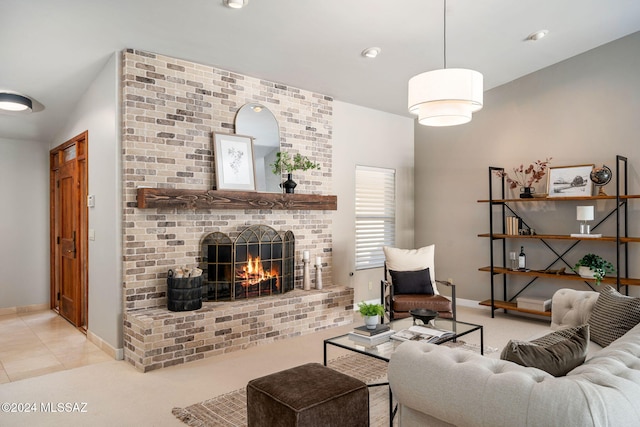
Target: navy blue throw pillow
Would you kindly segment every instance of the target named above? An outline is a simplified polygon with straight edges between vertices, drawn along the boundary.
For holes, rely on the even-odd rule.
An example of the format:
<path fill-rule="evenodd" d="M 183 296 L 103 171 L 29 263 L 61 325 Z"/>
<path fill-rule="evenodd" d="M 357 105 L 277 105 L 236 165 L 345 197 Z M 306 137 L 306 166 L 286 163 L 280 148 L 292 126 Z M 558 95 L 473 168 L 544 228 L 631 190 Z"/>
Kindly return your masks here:
<path fill-rule="evenodd" d="M 431 280 L 429 268 L 417 271 L 390 271 L 395 294 L 425 294 L 432 295 L 434 294 L 433 287 Z"/>

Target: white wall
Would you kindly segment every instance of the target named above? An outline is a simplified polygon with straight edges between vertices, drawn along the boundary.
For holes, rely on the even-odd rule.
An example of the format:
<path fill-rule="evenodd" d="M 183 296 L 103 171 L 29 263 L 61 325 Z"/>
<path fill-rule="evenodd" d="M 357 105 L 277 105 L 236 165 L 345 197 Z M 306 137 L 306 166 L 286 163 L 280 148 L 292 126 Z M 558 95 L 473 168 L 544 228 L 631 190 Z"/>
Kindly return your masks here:
<path fill-rule="evenodd" d="M 57 146 L 88 129 L 88 154 L 89 194 L 95 195 L 95 208 L 89 208 L 89 229 L 95 230 L 95 241 L 89 241 L 89 308 L 88 329 L 115 349 L 122 349 L 122 282 L 121 217 L 120 160 L 121 146 L 120 139 L 119 78 L 120 66 L 119 54 L 114 53 L 78 103 L 61 133 L 56 137 L 51 147 Z"/>
<path fill-rule="evenodd" d="M 476 201 L 488 198 L 488 166 L 500 166 L 510 169 L 522 163 L 553 157 L 552 166 L 588 164 L 615 166 L 615 155 L 620 154 L 629 157 L 629 189 L 631 193 L 640 194 L 640 119 L 640 54 L 640 33 L 636 33 L 486 92 L 484 109 L 475 114 L 472 123 L 451 128 L 430 128 L 416 125 L 415 159 L 416 167 L 416 236 L 416 246 L 435 241 L 438 277 L 453 278 L 458 287 L 458 297 L 475 300 L 489 299 L 490 294 L 488 273 L 479 272 L 477 268 L 489 265 L 489 241 L 476 235 L 488 232 L 489 207 Z M 526 216 L 538 232 L 568 234 L 578 232 L 574 213 L 579 201 L 563 204 L 543 202 L 530 207 L 531 213 Z M 514 247 L 524 243 L 530 268 L 543 268 L 550 257 L 538 241 L 511 241 Z M 597 245 L 580 244 L 567 258 L 572 265 L 587 251 L 595 251 L 611 260 L 615 260 L 614 243 L 601 243 Z M 579 282 L 541 280 L 542 286 L 532 289 L 530 294 L 550 295 L 559 287 L 587 288 Z M 629 229 L 631 235 L 640 236 L 640 201 L 631 201 Z M 640 278 L 640 244 L 630 245 L 630 276 Z M 598 216 L 615 205 L 610 202 L 594 202 Z M 615 195 L 615 187 L 610 183 L 605 190 Z M 538 191 L 546 191 L 546 182 L 540 182 Z M 565 247 L 564 243 L 555 241 L 554 246 Z M 609 224 L 605 231 L 614 232 Z"/>
<path fill-rule="evenodd" d="M 0 139 L 0 198 L 5 202 L 0 212 L 0 308 L 10 308 L 34 305 L 49 304 L 49 201 L 48 148 L 45 143 L 33 141 Z"/>
<path fill-rule="evenodd" d="M 397 247 L 414 248 L 413 230 L 414 226 L 413 143 L 413 119 L 407 118 L 337 101 L 333 102 L 333 193 L 338 197 L 338 209 L 333 218 L 333 280 L 335 284 L 352 286 L 355 291 L 354 302 L 379 298 L 379 283 L 383 276 L 383 268 L 355 271 L 355 166 L 362 165 L 396 169 L 397 207 L 396 234 L 397 232 Z M 371 281 L 372 289 L 368 289 Z"/>

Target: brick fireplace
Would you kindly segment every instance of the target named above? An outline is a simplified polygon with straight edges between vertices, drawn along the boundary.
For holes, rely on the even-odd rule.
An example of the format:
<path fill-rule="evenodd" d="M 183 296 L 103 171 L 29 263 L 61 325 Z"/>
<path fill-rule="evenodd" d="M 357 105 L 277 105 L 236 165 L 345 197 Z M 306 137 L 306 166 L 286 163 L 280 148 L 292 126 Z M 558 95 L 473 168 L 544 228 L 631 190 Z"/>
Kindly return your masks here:
<path fill-rule="evenodd" d="M 331 194 L 332 170 L 332 98 L 320 94 L 162 55 L 128 49 L 122 55 L 123 247 L 124 340 L 125 358 L 142 372 L 306 333 L 351 322 L 353 302 L 353 289 L 331 286 L 332 212 L 322 210 L 274 209 L 138 208 L 136 197 L 138 187 L 166 189 L 212 190 L 214 183 L 212 132 L 234 133 L 234 115 L 242 105 L 252 102 L 262 103 L 274 113 L 280 128 L 280 144 L 282 149 L 307 156 L 320 164 L 320 170 L 309 170 L 295 177 L 298 184 L 295 193 L 323 195 Z M 290 230 L 295 236 L 295 253 L 291 256 L 294 291 L 253 300 L 204 302 L 202 310 L 174 314 L 166 309 L 166 276 L 169 268 L 198 266 L 200 259 L 202 237 L 214 233 L 222 233 L 234 242 L 246 228 L 262 224 L 281 234 Z M 302 291 L 301 252 L 308 249 L 313 257 L 322 257 L 325 290 Z"/>

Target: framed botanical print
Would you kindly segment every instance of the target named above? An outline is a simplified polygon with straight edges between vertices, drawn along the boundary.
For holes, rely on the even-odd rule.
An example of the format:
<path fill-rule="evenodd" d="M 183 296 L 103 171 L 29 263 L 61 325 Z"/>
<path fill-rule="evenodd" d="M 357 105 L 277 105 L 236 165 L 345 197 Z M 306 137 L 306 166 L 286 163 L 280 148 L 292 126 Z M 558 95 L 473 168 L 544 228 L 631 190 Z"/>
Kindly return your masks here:
<path fill-rule="evenodd" d="M 255 178 L 253 144 L 253 138 L 249 136 L 230 134 L 214 133 L 214 153 L 216 184 L 216 189 L 221 190 L 236 190 L 255 191 Z"/>

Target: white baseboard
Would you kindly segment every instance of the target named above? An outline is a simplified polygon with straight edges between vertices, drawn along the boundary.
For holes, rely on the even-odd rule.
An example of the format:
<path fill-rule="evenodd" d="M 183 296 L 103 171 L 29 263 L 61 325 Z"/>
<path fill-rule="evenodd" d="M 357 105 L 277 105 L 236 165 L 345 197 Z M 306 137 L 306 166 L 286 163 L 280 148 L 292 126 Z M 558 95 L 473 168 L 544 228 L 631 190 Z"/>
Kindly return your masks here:
<path fill-rule="evenodd" d="M 478 301 L 467 299 L 457 298 L 456 301 L 456 305 L 458 306 L 462 306 L 474 308 L 486 309 L 490 309 L 490 307 L 478 305 L 480 301 Z"/>
<path fill-rule="evenodd" d="M 117 349 L 113 347 L 101 338 L 90 331 L 87 331 L 87 339 L 93 343 L 97 346 L 103 351 L 111 356 L 116 360 L 124 360 L 124 349 L 122 348 Z"/>
<path fill-rule="evenodd" d="M 42 304 L 36 304 L 16 307 L 0 308 L 0 315 L 19 314 L 48 310 L 50 308 L 48 303 L 44 303 Z"/>

